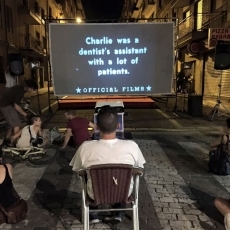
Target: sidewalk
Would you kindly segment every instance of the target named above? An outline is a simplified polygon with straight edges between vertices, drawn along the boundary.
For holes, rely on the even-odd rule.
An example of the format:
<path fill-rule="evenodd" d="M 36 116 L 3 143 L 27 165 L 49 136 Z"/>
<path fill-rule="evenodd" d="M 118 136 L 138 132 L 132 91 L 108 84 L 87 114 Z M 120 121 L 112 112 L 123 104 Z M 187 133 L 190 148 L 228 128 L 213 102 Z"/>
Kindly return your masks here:
<path fill-rule="evenodd" d="M 210 142 L 219 134 L 218 130 L 224 123 L 225 117 L 218 117 L 211 122 L 203 117 L 194 118 L 184 113 L 177 113 L 172 111 L 175 102 L 175 98 L 169 102 L 168 108 L 163 104 L 157 103 L 157 109 L 125 109 L 125 129 L 130 132 L 130 136 L 137 142 L 146 160 L 144 177 L 140 180 L 139 203 L 139 209 L 140 229 L 151 230 L 202 230 L 213 229 L 224 230 L 223 217 L 217 212 L 213 202 L 216 196 L 228 198 L 230 190 L 230 176 L 221 177 L 208 173 L 207 164 L 207 158 Z M 27 200 L 29 210 L 26 220 L 14 225 L 0 224 L 0 229 L 50 230 L 82 230 L 83 226 L 81 222 L 81 182 L 72 171 L 68 164 L 76 150 L 69 147 L 59 154 L 54 162 L 48 166 L 38 168 L 32 167 L 25 161 L 18 162 L 14 159 L 8 158 L 9 162 L 13 164 L 14 185 L 21 197 Z M 46 128 L 57 126 L 62 127 L 67 126 L 63 118 L 63 111 L 58 111 L 49 121 Z M 132 230 L 132 214 L 128 212 L 121 224 L 117 226 L 116 230 Z M 93 119 L 94 109 L 89 110 L 78 110 L 79 116 Z M 101 223 L 93 225 L 91 229 L 101 229 L 105 230 L 116 229 Z M 42 94 L 41 98 L 47 96 Z M 46 91 L 42 90 L 38 94 Z"/>
<path fill-rule="evenodd" d="M 212 109 L 216 104 L 217 102 L 217 97 L 204 97 L 203 100 L 203 115 L 206 116 Z M 188 95 L 180 94 L 178 94 L 177 101 L 177 110 L 182 111 L 187 111 L 188 99 Z M 230 116 L 230 98 L 224 97 L 222 97 L 221 100 L 220 108 L 220 112 L 223 114 L 226 113 L 226 116 Z M 168 100 L 168 104 L 167 108 L 171 109 L 172 110 L 174 109 L 176 102 L 176 97 L 169 97 Z M 165 104 L 166 107 L 166 103 L 163 102 L 159 105 Z"/>
<path fill-rule="evenodd" d="M 46 87 L 38 89 L 38 94 L 41 95 L 47 93 L 48 93 L 48 87 Z M 26 98 L 33 97 L 37 95 L 37 91 L 34 91 L 30 93 L 25 93 L 24 97 Z M 50 87 L 50 92 L 54 93 L 53 92 L 53 87 Z"/>

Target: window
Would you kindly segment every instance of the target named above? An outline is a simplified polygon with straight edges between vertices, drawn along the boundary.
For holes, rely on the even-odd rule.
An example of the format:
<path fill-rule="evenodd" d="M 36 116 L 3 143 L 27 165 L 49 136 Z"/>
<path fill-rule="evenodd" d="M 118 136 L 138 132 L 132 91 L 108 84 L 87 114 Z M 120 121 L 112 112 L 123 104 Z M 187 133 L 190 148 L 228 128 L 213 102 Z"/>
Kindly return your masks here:
<path fill-rule="evenodd" d="M 187 12 L 186 10 L 183 14 L 183 19 L 185 22 L 185 27 L 188 28 L 190 24 L 190 17 L 191 13 L 189 9 Z"/>
<path fill-rule="evenodd" d="M 0 83 L 6 84 L 4 83 L 6 83 L 5 78 L 5 73 L 4 64 L 4 60 L 3 56 L 0 56 Z"/>
<path fill-rule="evenodd" d="M 45 11 L 42 7 L 41 9 L 41 18 L 44 19 L 45 19 Z"/>
<path fill-rule="evenodd" d="M 159 2 L 158 6 L 161 7 L 162 7 L 162 0 L 159 0 Z"/>
<path fill-rule="evenodd" d="M 6 13 L 6 26 L 7 32 L 14 34 L 13 33 L 13 20 L 12 9 L 10 7 L 6 6 L 5 10 L 6 9 L 5 15 Z"/>
<path fill-rule="evenodd" d="M 40 7 L 38 2 L 36 0 L 34 7 L 34 11 L 36 14 L 40 14 Z"/>
<path fill-rule="evenodd" d="M 42 39 L 44 49 L 45 47 L 46 49 L 46 37 L 43 36 Z"/>
<path fill-rule="evenodd" d="M 40 46 L 40 33 L 36 31 L 37 45 Z"/>
<path fill-rule="evenodd" d="M 183 20 L 187 19 L 189 17 L 190 13 L 189 9 L 188 11 L 183 12 Z"/>
<path fill-rule="evenodd" d="M 22 3 L 22 5 L 25 6 L 23 7 L 27 9 L 28 7 L 28 0 L 23 0 Z"/>
<path fill-rule="evenodd" d="M 167 12 L 164 18 L 166 19 L 163 21 L 167 22 L 168 20 L 168 14 Z"/>
<path fill-rule="evenodd" d="M 51 19 L 52 15 L 52 9 L 53 8 L 49 7 L 49 16 Z"/>
<path fill-rule="evenodd" d="M 153 14 L 151 16 L 152 19 L 154 19 L 154 15 L 155 16 L 153 11 Z"/>
<path fill-rule="evenodd" d="M 203 11 L 203 0 L 199 0 L 196 4 L 198 5 L 196 5 L 197 11 L 197 20 L 196 24 L 197 30 L 200 30 L 202 28 L 203 18 L 203 13 L 202 15 Z"/>
<path fill-rule="evenodd" d="M 211 0 L 210 11 L 212 12 L 222 7 L 223 5 L 223 0 Z"/>
<path fill-rule="evenodd" d="M 172 18 L 176 18 L 177 16 L 176 10 L 173 8 L 172 9 Z"/>

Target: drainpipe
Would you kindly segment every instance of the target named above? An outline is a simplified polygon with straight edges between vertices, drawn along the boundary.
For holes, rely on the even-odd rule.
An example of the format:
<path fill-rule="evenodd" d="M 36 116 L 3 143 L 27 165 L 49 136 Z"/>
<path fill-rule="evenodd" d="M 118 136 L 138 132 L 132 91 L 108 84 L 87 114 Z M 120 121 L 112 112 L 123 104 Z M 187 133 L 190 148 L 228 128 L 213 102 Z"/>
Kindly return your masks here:
<path fill-rule="evenodd" d="M 9 47 L 8 36 L 7 29 L 6 14 L 6 5 L 5 0 L 3 0 L 3 4 L 4 14 L 5 15 L 4 20 L 5 30 L 5 34 L 6 48 L 7 60 L 7 64 L 8 62 L 8 53 Z"/>
<path fill-rule="evenodd" d="M 204 97 L 204 90 L 205 76 L 205 66 L 206 62 L 205 58 L 206 60 L 206 56 L 204 53 L 203 55 L 202 59 L 203 58 L 202 73 L 202 97 Z"/>
<path fill-rule="evenodd" d="M 49 54 L 50 56 L 49 47 L 50 49 L 49 44 L 49 28 L 48 30 L 51 15 L 49 15 L 49 7 L 48 0 L 46 0 L 46 12 L 45 25 L 45 29 L 46 45 L 46 66 L 45 73 L 47 77 L 48 83 L 48 116 L 53 115 L 53 112 L 52 112 L 50 100 L 51 100 L 50 94 L 51 80 L 51 75 L 50 77 L 51 72 L 49 70 L 50 65 L 49 64 Z"/>

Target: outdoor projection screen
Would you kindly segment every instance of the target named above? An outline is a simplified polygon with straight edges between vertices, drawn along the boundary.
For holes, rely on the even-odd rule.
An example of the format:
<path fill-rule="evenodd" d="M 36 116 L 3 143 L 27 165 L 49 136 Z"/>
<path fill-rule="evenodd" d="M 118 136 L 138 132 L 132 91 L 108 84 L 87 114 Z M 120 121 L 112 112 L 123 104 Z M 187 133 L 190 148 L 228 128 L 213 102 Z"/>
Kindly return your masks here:
<path fill-rule="evenodd" d="M 100 95 L 104 94 L 135 95 L 160 94 L 166 94 L 171 93 L 172 87 L 173 63 L 174 56 L 173 23 L 145 23 L 91 24 L 64 24 L 50 23 L 50 44 L 52 76 L 55 95 L 85 95 L 89 94 Z"/>

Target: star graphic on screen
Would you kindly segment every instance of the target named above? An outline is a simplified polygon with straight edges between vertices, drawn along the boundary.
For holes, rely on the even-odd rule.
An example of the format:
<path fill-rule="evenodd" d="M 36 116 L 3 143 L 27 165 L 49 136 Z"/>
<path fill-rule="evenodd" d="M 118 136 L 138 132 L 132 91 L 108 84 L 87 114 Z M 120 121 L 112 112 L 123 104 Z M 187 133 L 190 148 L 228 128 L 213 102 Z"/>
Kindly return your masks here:
<path fill-rule="evenodd" d="M 77 93 L 81 93 L 81 88 L 78 87 L 76 90 Z"/>
<path fill-rule="evenodd" d="M 146 86 L 147 91 L 151 91 L 151 89 L 152 87 L 148 85 L 147 88 Z"/>

